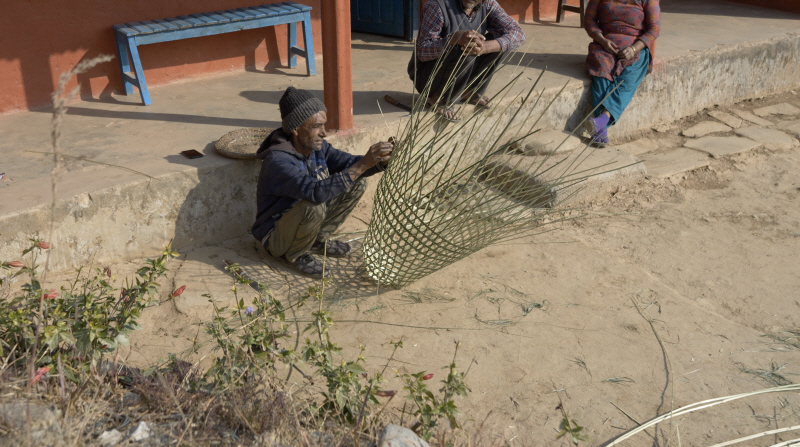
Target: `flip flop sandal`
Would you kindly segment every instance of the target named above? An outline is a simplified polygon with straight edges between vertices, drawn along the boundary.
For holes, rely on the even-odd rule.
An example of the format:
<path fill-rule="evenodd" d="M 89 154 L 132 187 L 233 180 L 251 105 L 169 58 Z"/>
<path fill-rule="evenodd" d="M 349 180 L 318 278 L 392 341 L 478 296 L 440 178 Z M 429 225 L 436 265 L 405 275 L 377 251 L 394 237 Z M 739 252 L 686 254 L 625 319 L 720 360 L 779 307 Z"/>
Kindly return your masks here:
<path fill-rule="evenodd" d="M 482 95 L 474 95 L 468 102 L 468 104 L 473 105 L 477 108 L 484 110 L 488 110 L 492 108 L 491 99 L 486 96 Z M 480 102 L 483 101 L 483 104 Z"/>
<path fill-rule="evenodd" d="M 322 279 L 323 264 L 318 260 L 308 253 L 304 253 L 294 261 L 290 261 L 283 256 L 278 259 L 282 264 L 302 274 L 315 279 Z"/>
<path fill-rule="evenodd" d="M 337 240 L 329 240 L 325 243 L 317 241 L 311 246 L 311 251 L 317 254 L 324 254 L 333 257 L 342 257 L 346 256 L 350 253 L 351 249 L 350 245 L 345 242 Z"/>
<path fill-rule="evenodd" d="M 595 147 L 600 148 L 604 148 L 608 146 L 610 142 L 607 132 L 604 128 L 601 131 L 592 135 L 590 140 L 590 144 Z"/>

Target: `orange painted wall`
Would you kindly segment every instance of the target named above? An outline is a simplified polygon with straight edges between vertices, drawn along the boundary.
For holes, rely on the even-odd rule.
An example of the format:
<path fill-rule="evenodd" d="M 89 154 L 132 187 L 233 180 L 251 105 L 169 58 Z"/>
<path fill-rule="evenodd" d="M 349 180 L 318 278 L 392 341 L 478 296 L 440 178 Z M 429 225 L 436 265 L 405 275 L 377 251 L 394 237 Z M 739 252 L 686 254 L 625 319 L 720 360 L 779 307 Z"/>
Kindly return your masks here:
<path fill-rule="evenodd" d="M 1 0 L 2 4 L 0 19 L 0 114 L 47 106 L 60 73 L 70 70 L 79 62 L 103 54 L 116 54 L 112 24 L 148 20 L 272 3 L 280 0 L 178 0 L 162 1 L 140 0 Z M 140 52 L 149 87 L 230 70 L 252 69 L 263 70 L 266 65 L 287 65 L 287 25 L 272 27 L 142 46 Z M 100 65 L 78 78 L 82 84 L 81 95 L 84 99 L 123 91 L 117 59 Z M 312 7 L 312 24 L 315 52 L 321 55 L 319 0 L 294 0 Z M 299 57 L 297 70 L 305 71 L 304 62 Z M 302 46 L 302 33 L 298 30 L 299 39 Z"/>
<path fill-rule="evenodd" d="M 555 21 L 557 9 L 558 0 L 498 0 L 499 3 L 508 14 L 520 23 L 530 23 L 534 21 Z M 577 6 L 579 4 L 578 0 L 570 0 L 569 4 Z M 573 14 L 568 12 L 566 14 Z"/>
<path fill-rule="evenodd" d="M 750 5 L 796 13 L 800 13 L 800 0 L 730 0 L 739 3 L 748 4 Z"/>

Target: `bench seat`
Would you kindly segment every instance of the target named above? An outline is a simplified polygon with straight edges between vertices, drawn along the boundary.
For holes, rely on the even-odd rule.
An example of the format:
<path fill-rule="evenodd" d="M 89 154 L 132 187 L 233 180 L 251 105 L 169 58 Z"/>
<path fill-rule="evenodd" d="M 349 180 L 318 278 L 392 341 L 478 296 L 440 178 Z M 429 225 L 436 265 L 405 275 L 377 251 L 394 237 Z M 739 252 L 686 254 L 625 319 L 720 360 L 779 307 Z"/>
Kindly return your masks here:
<path fill-rule="evenodd" d="M 280 3 L 197 14 L 192 14 L 163 19 L 118 24 L 113 26 L 115 34 L 118 56 L 126 95 L 132 94 L 134 86 L 138 87 L 144 105 L 152 104 L 147 86 L 138 50 L 139 46 L 148 44 L 171 41 L 285 24 L 289 26 L 288 52 L 289 56 L 289 67 L 294 68 L 297 64 L 297 55 L 304 57 L 309 77 L 316 74 L 310 16 L 311 7 L 290 1 Z M 301 23 L 306 48 L 297 47 L 297 22 Z"/>

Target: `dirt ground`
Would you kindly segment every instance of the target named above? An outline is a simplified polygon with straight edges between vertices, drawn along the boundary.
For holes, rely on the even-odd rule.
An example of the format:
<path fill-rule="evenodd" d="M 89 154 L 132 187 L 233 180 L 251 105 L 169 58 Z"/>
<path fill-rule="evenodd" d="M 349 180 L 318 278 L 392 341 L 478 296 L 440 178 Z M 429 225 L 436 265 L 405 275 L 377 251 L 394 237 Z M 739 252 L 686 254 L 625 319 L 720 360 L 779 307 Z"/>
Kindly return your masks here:
<path fill-rule="evenodd" d="M 359 240 L 353 241 L 356 255 L 328 263 L 332 279 L 325 292 L 325 304 L 334 314 L 333 340 L 345 348 L 345 357 L 353 358 L 363 344 L 371 371 L 380 370 L 391 352 L 390 341 L 405 341 L 390 367 L 401 372 L 433 371 L 436 380 L 444 379 L 458 342 L 457 365 L 467 373 L 470 396 L 457 402 L 467 429 L 481 431 L 516 446 L 570 445 L 565 439 L 556 439 L 562 417 L 558 401 L 589 437 L 585 445 L 599 445 L 657 415 L 702 400 L 754 391 L 799 380 L 800 361 L 800 148 L 787 150 L 764 149 L 712 161 L 710 167 L 664 179 L 644 179 L 632 185 L 609 190 L 582 204 L 588 216 L 519 242 L 489 247 L 403 289 L 380 288 L 363 279 Z M 204 293 L 229 303 L 231 283 L 221 268 L 224 258 L 240 264 L 249 276 L 269 285 L 274 294 L 288 303 L 297 300 L 313 283 L 262 257 L 249 236 L 214 246 L 192 248 L 172 264 L 171 286 L 188 285 L 183 296 L 148 310 L 125 358 L 140 367 L 190 347 L 192 339 L 205 340 L 201 325 L 211 319 L 211 308 Z M 686 415 L 639 434 L 623 445 L 710 445 L 756 433 L 800 424 L 800 396 L 793 392 L 749 398 Z M 669 130 L 643 135 L 658 142 L 659 151 L 682 145 L 681 130 L 708 118 L 705 111 L 674 124 Z M 342 229 L 345 240 L 359 238 L 371 216 L 370 198 L 366 198 Z M 738 104 L 746 110 L 786 101 L 800 108 L 800 97 L 791 94 Z M 796 431 L 760 438 L 745 445 L 769 445 L 798 437 Z M 207 347 L 189 360 L 207 364 L 212 354 Z M 306 321 L 312 309 L 303 308 L 295 317 Z M 771 116 L 772 123 L 800 117 Z M 297 389 L 310 390 L 297 374 Z M 398 396 L 390 405 L 400 409 L 404 400 Z M 386 389 L 400 388 L 399 380 L 391 380 Z M 117 277 L 131 266 L 116 266 Z"/>

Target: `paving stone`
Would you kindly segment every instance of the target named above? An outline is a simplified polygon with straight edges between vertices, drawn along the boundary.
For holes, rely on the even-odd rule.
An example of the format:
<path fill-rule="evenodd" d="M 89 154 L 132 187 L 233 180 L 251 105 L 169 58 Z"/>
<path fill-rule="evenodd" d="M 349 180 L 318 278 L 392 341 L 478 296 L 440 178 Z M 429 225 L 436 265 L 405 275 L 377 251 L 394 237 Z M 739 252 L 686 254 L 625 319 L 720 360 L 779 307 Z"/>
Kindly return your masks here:
<path fill-rule="evenodd" d="M 615 146 L 615 148 L 623 151 L 629 154 L 637 156 L 641 154 L 654 151 L 658 149 L 658 143 L 654 141 L 647 138 L 643 138 L 638 140 L 631 142 Z"/>
<path fill-rule="evenodd" d="M 735 132 L 739 135 L 745 137 L 762 144 L 769 149 L 777 150 L 780 149 L 789 149 L 795 145 L 796 145 L 797 141 L 787 134 L 778 130 L 754 126 L 737 129 Z"/>
<path fill-rule="evenodd" d="M 708 155 L 694 150 L 683 148 L 677 148 L 665 152 L 649 153 L 640 156 L 647 169 L 648 176 L 652 178 L 667 178 L 689 171 L 705 167 L 709 165 L 710 159 Z"/>
<path fill-rule="evenodd" d="M 759 117 L 749 112 L 740 110 L 732 110 L 733 113 L 745 120 L 758 125 L 763 126 L 770 126 L 774 123 Z"/>
<path fill-rule="evenodd" d="M 548 129 L 537 132 L 529 137 L 524 146 L 519 152 L 528 155 L 545 155 L 553 153 L 564 153 L 572 151 L 582 145 L 581 139 L 565 131 L 553 130 Z"/>
<path fill-rule="evenodd" d="M 696 138 L 701 137 L 713 133 L 730 131 L 732 128 L 724 124 L 713 121 L 704 121 L 682 131 L 682 134 L 687 137 Z"/>
<path fill-rule="evenodd" d="M 772 115 L 788 115 L 792 116 L 800 114 L 800 109 L 797 108 L 787 103 L 781 103 L 773 105 L 760 108 L 753 111 L 754 114 L 761 117 L 766 117 Z"/>
<path fill-rule="evenodd" d="M 430 447 L 428 443 L 419 437 L 411 430 L 405 427 L 392 424 L 390 424 L 385 427 L 381 433 L 378 445 L 380 447 Z"/>
<path fill-rule="evenodd" d="M 708 114 L 709 115 L 727 125 L 735 129 L 741 127 L 743 120 L 739 117 L 730 114 L 722 111 L 709 111 Z"/>
<path fill-rule="evenodd" d="M 665 133 L 669 131 L 673 128 L 672 124 L 668 123 L 662 123 L 651 128 L 655 131 L 661 133 Z"/>
<path fill-rule="evenodd" d="M 60 410 L 52 408 L 48 405 L 36 401 L 16 400 L 0 404 L 0 425 L 15 431 L 23 433 L 30 429 L 30 436 L 33 441 L 46 441 L 53 437 L 61 438 L 61 428 L 58 422 L 61 416 Z"/>
<path fill-rule="evenodd" d="M 799 137 L 800 137 L 800 120 L 794 120 L 792 121 L 786 121 L 778 124 L 777 126 L 778 128 L 791 133 Z"/>
<path fill-rule="evenodd" d="M 705 152 L 716 158 L 748 151 L 758 148 L 761 144 L 747 138 L 731 136 L 725 137 L 703 137 L 699 139 L 687 141 L 684 145 L 685 147 Z"/>

